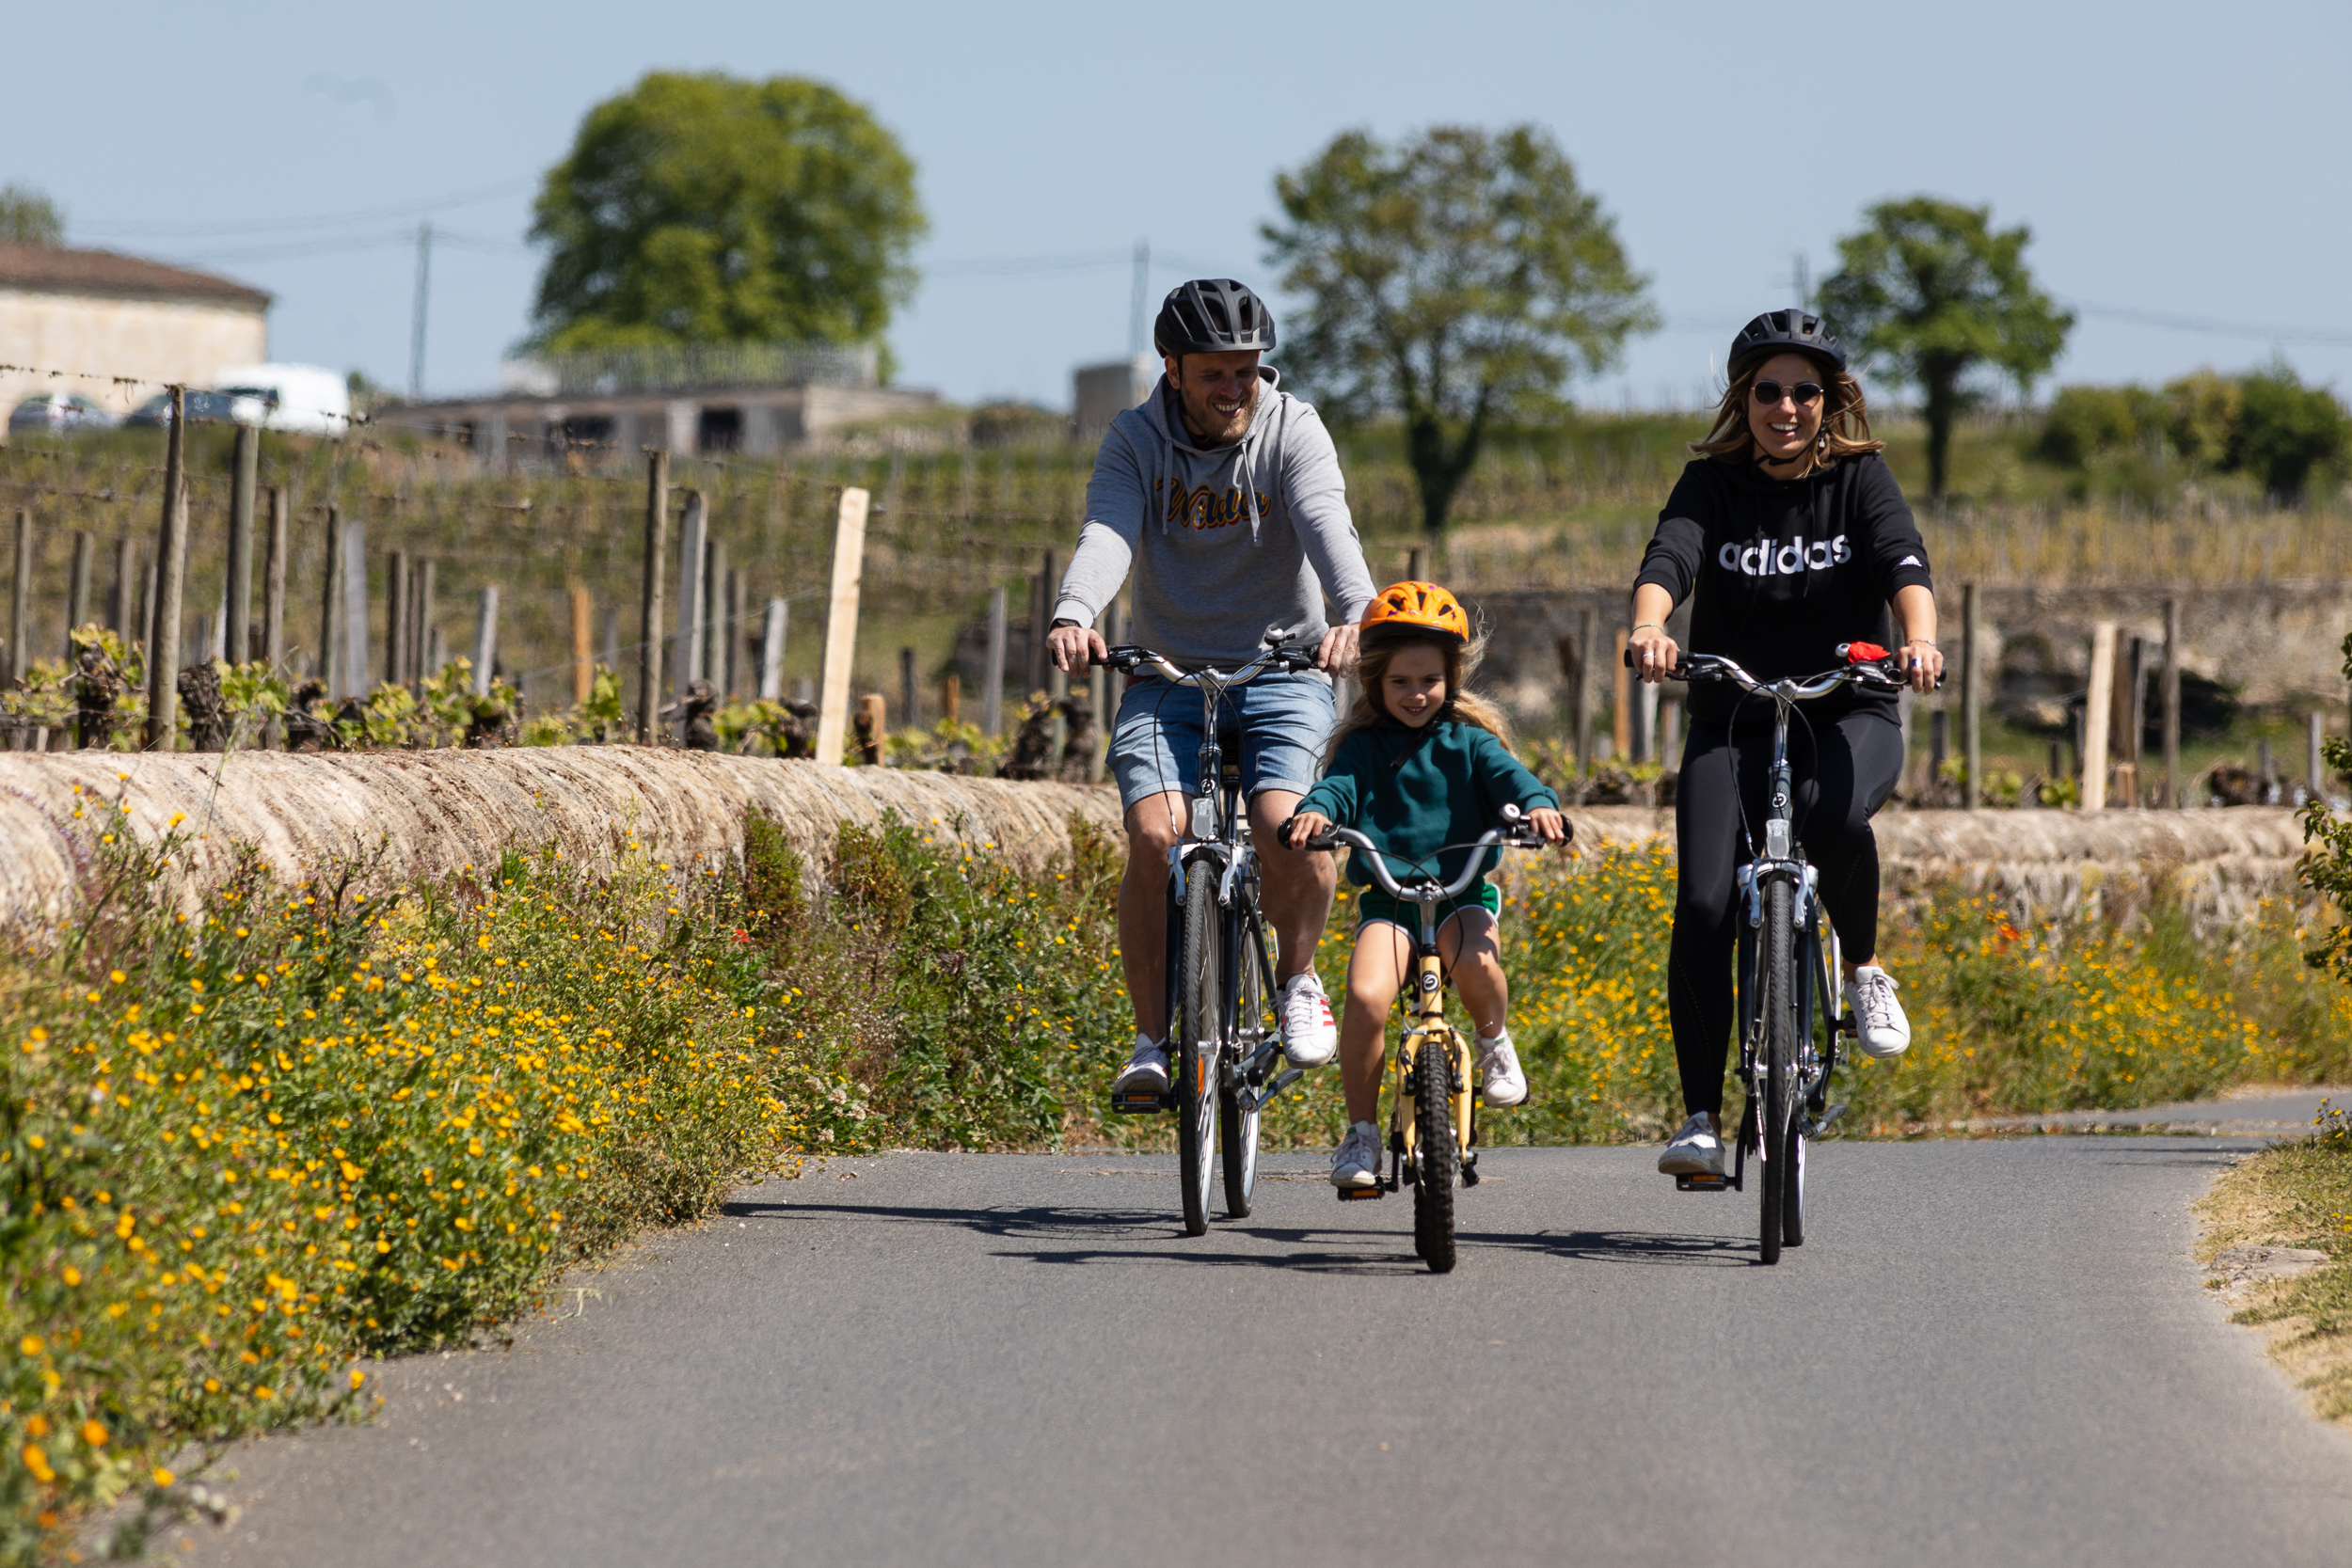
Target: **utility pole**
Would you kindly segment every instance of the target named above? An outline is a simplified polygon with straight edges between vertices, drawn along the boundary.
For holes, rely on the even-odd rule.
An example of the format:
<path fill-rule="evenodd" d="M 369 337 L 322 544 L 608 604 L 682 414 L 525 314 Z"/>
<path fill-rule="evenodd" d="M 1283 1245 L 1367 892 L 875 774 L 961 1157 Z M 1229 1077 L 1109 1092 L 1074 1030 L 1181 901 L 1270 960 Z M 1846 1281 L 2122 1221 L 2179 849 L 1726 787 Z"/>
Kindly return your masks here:
<path fill-rule="evenodd" d="M 1134 255 L 1134 277 L 1132 290 L 1130 357 L 1140 357 L 1150 345 L 1149 317 L 1150 293 L 1150 245 L 1147 238 L 1136 241 Z"/>
<path fill-rule="evenodd" d="M 419 226 L 415 293 L 412 313 L 412 337 L 408 391 L 411 401 L 421 400 L 424 371 L 432 227 L 427 219 Z"/>

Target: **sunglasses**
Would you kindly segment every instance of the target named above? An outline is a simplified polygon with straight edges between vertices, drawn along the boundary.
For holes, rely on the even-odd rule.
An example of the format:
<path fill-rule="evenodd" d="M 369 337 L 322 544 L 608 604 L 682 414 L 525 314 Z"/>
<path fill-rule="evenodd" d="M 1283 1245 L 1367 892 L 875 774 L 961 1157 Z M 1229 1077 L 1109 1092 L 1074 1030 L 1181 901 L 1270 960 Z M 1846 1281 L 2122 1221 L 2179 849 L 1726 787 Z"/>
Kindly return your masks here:
<path fill-rule="evenodd" d="M 1804 381 L 1786 388 L 1778 382 L 1772 380 L 1758 380 L 1754 384 L 1753 392 L 1756 403 L 1764 405 L 1776 404 L 1782 401 L 1785 392 L 1792 397 L 1798 404 L 1808 404 L 1820 400 L 1823 394 L 1823 388 L 1815 382 Z"/>

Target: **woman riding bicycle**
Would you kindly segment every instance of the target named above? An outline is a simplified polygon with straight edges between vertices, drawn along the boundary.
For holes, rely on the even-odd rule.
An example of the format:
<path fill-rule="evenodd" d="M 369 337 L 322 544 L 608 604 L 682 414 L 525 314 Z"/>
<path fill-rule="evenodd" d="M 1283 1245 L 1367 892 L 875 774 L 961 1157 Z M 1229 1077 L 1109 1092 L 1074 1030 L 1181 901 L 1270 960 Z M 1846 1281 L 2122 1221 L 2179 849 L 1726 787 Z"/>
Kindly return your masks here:
<path fill-rule="evenodd" d="M 1725 364 L 1729 382 L 1711 429 L 1668 499 L 1635 583 L 1629 654 L 1644 681 L 1667 679 L 1681 655 L 1664 625 L 1681 600 L 1692 599 L 1691 647 L 1734 660 L 1759 680 L 1815 674 L 1839 666 L 1839 644 L 1892 641 L 1888 601 L 1901 627 L 1900 664 L 1915 690 L 1932 690 L 1943 672 L 1928 555 L 1909 508 L 1869 434 L 1864 395 L 1837 341 L 1819 318 L 1794 309 L 1759 314 L 1736 338 Z M 1773 705 L 1713 683 L 1690 689 L 1688 736 L 1677 782 L 1678 888 L 1669 963 L 1668 1006 L 1688 1118 L 1658 1162 L 1668 1174 L 1724 1174 L 1721 1107 L 1734 1010 L 1731 956 L 1737 938 L 1736 867 L 1751 859 L 1764 816 Z M 1876 961 L 1879 859 L 1869 818 L 1894 790 L 1905 759 L 1895 692 L 1851 685 L 1800 707 L 1789 741 L 1797 834 L 1820 877 L 1820 895 L 1841 944 L 1863 1051 L 1877 1058 L 1901 1054 L 1911 1037 L 1893 980 Z"/>

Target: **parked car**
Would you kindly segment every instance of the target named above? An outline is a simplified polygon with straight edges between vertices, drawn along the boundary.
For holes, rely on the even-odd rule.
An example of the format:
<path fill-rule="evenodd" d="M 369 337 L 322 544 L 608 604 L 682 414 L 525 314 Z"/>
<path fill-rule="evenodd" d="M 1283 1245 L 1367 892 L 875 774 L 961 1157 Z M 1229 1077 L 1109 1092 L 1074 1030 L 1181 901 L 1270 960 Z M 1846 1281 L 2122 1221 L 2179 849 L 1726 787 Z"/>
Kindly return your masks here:
<path fill-rule="evenodd" d="M 183 414 L 191 421 L 233 422 L 260 425 L 271 405 L 268 400 L 191 388 L 184 392 Z M 146 402 L 123 421 L 132 427 L 154 427 L 167 424 L 170 396 L 167 391 Z"/>
<path fill-rule="evenodd" d="M 20 403 L 9 416 L 8 429 L 13 432 L 40 431 L 59 432 L 113 427 L 115 418 L 91 399 L 79 393 L 39 393 Z"/>
<path fill-rule="evenodd" d="M 215 378 L 218 391 L 236 397 L 273 401 L 262 422 L 269 429 L 337 436 L 346 433 L 351 420 L 348 385 L 342 374 L 321 367 L 289 364 L 262 364 L 223 368 Z"/>

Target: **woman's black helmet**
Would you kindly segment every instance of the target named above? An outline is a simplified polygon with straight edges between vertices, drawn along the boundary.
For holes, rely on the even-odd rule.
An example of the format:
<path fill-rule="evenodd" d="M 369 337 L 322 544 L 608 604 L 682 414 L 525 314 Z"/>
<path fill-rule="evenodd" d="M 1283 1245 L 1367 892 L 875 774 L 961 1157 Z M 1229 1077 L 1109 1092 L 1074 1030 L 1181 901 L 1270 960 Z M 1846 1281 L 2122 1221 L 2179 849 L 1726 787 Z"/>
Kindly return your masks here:
<path fill-rule="evenodd" d="M 1736 337 L 1726 358 L 1726 376 L 1737 377 L 1748 362 L 1781 352 L 1797 352 L 1816 358 L 1836 372 L 1847 368 L 1847 356 L 1841 345 L 1819 316 L 1791 309 L 1756 315 Z"/>
<path fill-rule="evenodd" d="M 1182 284 L 1166 297 L 1152 328 L 1155 347 L 1163 356 L 1174 357 L 1186 354 L 1274 350 L 1276 340 L 1274 321 L 1264 303 L 1247 286 L 1232 279 L 1198 279 Z"/>

